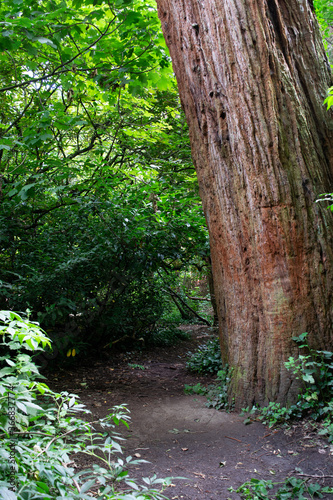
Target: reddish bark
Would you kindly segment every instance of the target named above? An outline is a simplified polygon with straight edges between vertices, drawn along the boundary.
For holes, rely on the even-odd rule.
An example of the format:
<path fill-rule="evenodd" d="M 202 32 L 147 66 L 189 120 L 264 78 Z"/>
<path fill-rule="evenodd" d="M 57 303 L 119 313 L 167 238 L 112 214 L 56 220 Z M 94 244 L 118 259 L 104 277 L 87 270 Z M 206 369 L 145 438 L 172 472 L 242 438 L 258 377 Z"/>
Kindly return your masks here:
<path fill-rule="evenodd" d="M 189 124 L 193 158 L 196 168 L 210 236 L 215 289 L 217 298 L 223 359 L 234 367 L 231 395 L 235 397 L 237 406 L 274 400 L 284 402 L 295 398 L 296 387 L 285 370 L 284 362 L 297 352 L 292 336 L 308 331 L 313 345 L 319 348 L 332 348 L 332 214 L 315 201 L 318 194 L 333 191 L 333 167 L 332 114 L 326 112 L 322 104 L 327 88 L 332 85 L 330 71 L 313 10 L 309 0 L 157 0 L 162 27 L 172 59 L 182 103 Z"/>

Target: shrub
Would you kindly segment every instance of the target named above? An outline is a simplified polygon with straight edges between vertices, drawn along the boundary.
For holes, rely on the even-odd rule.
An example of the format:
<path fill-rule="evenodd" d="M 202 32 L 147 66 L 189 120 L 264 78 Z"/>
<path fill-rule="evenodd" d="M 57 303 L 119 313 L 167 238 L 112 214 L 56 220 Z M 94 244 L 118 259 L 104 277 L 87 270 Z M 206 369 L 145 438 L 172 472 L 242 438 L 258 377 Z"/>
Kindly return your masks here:
<path fill-rule="evenodd" d="M 215 374 L 222 369 L 221 353 L 220 349 L 219 340 L 220 339 L 216 338 L 209 341 L 205 344 L 199 347 L 195 354 L 189 353 L 191 356 L 186 365 L 189 370 L 201 374 Z"/>
<path fill-rule="evenodd" d="M 66 498 L 73 500 L 85 499 L 122 500 L 136 498 L 141 500 L 166 498 L 161 493 L 170 483 L 170 479 L 144 478 L 145 485 L 139 485 L 128 476 L 127 466 L 143 462 L 130 457 L 122 458 L 122 449 L 119 443 L 120 437 L 114 430 L 115 426 L 121 424 L 128 426 L 129 417 L 127 408 L 123 405 L 115 407 L 105 418 L 90 422 L 82 419 L 79 414 L 89 414 L 76 395 L 67 392 L 55 393 L 46 384 L 39 381 L 42 377 L 39 372 L 29 353 L 35 353 L 51 343 L 42 330 L 35 324 L 15 313 L 1 311 L 0 316 L 0 333 L 2 337 L 2 350 L 8 352 L 1 357 L 0 384 L 0 401 L 3 412 L 0 418 L 0 433 L 2 440 L 1 457 L 0 496 L 9 500 L 24 500 L 35 498 L 51 499 Z M 94 461 L 93 466 L 76 473 L 71 464 L 70 456 L 79 452 L 90 455 Z M 96 424 L 101 430 L 97 433 Z"/>
<path fill-rule="evenodd" d="M 323 487 L 317 483 L 309 482 L 308 478 L 304 479 L 293 477 L 289 477 L 284 481 L 278 482 L 274 482 L 270 480 L 255 479 L 253 478 L 240 486 L 237 490 L 232 487 L 228 490 L 237 493 L 245 500 L 263 500 L 274 499 L 279 500 L 296 499 L 306 499 L 305 494 L 310 496 L 309 498 L 317 497 L 320 498 L 325 498 L 323 494 L 329 493 L 327 494 L 333 493 L 333 488 L 329 487 Z"/>

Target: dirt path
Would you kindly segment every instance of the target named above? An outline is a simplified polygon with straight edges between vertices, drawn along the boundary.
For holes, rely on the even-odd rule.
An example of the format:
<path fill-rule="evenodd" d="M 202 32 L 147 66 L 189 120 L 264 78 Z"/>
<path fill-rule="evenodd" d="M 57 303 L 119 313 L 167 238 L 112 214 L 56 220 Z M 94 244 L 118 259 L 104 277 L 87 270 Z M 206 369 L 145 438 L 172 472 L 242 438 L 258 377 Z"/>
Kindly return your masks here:
<path fill-rule="evenodd" d="M 151 462 L 133 468 L 130 474 L 138 478 L 156 475 L 160 477 L 175 476 L 187 477 L 187 480 L 175 480 L 173 485 L 165 492 L 170 499 L 198 500 L 211 499 L 217 500 L 240 499 L 240 495 L 227 491 L 230 486 L 237 487 L 252 477 L 276 481 L 301 472 L 317 476 L 333 474 L 333 458 L 331 449 L 324 440 L 318 440 L 307 423 L 282 430 L 272 430 L 257 422 L 245 427 L 241 417 L 236 413 L 219 412 L 205 407 L 205 397 L 184 395 L 184 384 L 208 383 L 213 380 L 208 377 L 197 377 L 188 373 L 185 367 L 186 353 L 197 345 L 207 333 L 207 328 L 191 326 L 193 340 L 167 349 L 160 349 L 147 353 L 123 355 L 121 361 L 116 363 L 110 359 L 95 361 L 89 360 L 89 364 L 61 371 L 51 377 L 49 383 L 52 388 L 76 392 L 92 412 L 94 417 L 104 417 L 109 408 L 117 404 L 126 403 L 131 412 L 132 423 L 129 431 L 122 431 L 126 438 L 125 455 L 134 455 Z M 145 369 L 131 368 L 128 363 L 141 365 Z"/>

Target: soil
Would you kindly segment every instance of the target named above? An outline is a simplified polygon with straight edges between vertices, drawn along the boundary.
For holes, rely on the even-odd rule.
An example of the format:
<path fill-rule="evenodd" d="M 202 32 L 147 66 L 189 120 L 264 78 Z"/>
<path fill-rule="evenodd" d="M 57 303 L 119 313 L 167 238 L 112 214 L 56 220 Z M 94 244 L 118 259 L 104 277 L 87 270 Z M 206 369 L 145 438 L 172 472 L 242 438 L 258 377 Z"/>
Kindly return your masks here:
<path fill-rule="evenodd" d="M 187 479 L 175 479 L 164 494 L 171 499 L 197 500 L 212 499 L 217 500 L 240 499 L 240 495 L 227 491 L 230 486 L 237 488 L 244 482 L 252 478 L 280 481 L 289 475 L 306 479 L 302 474 L 310 475 L 310 480 L 326 486 L 333 486 L 333 448 L 313 431 L 310 421 L 278 429 L 271 429 L 258 422 L 244 426 L 244 418 L 236 412 L 222 412 L 205 406 L 206 398 L 184 394 L 184 385 L 207 384 L 213 381 L 215 377 L 200 377 L 186 371 L 186 361 L 189 351 L 193 352 L 197 346 L 207 340 L 211 334 L 211 328 L 195 325 L 181 326 L 191 334 L 190 340 L 168 348 L 156 348 L 152 351 L 134 352 L 114 356 L 88 357 L 77 365 L 48 374 L 48 383 L 53 390 L 66 390 L 79 395 L 81 400 L 92 413 L 94 419 L 104 417 L 114 405 L 125 403 L 131 412 L 130 430 L 125 429 L 121 432 L 126 439 L 124 447 L 126 456 L 131 455 L 150 462 L 131 467 L 130 475 L 139 479 L 156 475 L 160 477 L 181 477 Z M 89 457 L 82 456 L 74 458 L 78 468 L 89 465 Z M 333 498 L 328 493 L 325 498 Z"/>

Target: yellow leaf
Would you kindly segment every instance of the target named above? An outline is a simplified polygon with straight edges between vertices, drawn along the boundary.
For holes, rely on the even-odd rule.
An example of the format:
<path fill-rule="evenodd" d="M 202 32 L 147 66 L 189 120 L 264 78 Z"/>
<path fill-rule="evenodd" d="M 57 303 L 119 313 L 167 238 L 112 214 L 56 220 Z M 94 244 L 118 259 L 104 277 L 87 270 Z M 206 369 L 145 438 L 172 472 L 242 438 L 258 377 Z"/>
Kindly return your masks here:
<path fill-rule="evenodd" d="M 74 348 L 72 351 L 72 356 L 74 357 L 76 355 L 76 351 Z"/>
<path fill-rule="evenodd" d="M 71 356 L 71 352 L 72 352 L 70 348 L 67 353 L 67 357 L 70 357 Z"/>

